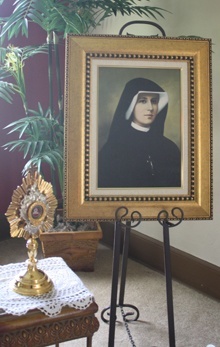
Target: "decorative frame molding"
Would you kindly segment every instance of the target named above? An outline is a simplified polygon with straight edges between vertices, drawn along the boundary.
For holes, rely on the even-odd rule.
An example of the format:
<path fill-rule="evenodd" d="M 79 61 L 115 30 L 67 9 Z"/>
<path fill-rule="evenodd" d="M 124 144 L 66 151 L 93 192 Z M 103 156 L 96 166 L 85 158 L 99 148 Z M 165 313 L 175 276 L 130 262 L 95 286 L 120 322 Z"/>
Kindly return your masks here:
<path fill-rule="evenodd" d="M 69 220 L 97 220 L 101 221 L 114 220 L 116 209 L 123 205 L 127 206 L 130 215 L 133 210 L 139 211 L 144 220 L 155 220 L 162 209 L 171 214 L 172 209 L 176 207 L 183 210 L 185 219 L 212 219 L 212 132 L 211 99 L 211 39 L 158 38 L 121 36 L 95 36 L 69 35 L 67 39 L 66 48 L 65 118 L 65 154 L 64 217 Z M 158 71 L 167 76 L 179 86 L 179 145 L 181 149 L 181 187 L 145 188 L 102 188 L 98 186 L 97 173 L 98 149 L 101 142 L 100 137 L 99 123 L 101 118 L 98 116 L 100 107 L 99 99 L 102 88 L 100 77 L 100 68 L 104 68 L 105 72 L 114 71 L 115 67 L 119 68 L 121 75 L 125 79 L 124 75 L 137 75 L 141 72 L 154 74 L 156 79 L 160 79 Z M 169 114 L 171 125 L 175 124 L 173 116 Z"/>

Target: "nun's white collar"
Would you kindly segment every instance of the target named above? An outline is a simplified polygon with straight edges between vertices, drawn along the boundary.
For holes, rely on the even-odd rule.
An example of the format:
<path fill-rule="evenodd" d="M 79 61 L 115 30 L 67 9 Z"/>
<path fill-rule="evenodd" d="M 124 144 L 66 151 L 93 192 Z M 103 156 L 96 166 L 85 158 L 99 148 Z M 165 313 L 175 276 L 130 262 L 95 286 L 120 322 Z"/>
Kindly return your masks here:
<path fill-rule="evenodd" d="M 144 127 L 137 124 L 132 121 L 131 123 L 131 127 L 132 127 L 137 130 L 139 131 L 146 132 L 147 132 L 151 129 L 148 127 Z"/>

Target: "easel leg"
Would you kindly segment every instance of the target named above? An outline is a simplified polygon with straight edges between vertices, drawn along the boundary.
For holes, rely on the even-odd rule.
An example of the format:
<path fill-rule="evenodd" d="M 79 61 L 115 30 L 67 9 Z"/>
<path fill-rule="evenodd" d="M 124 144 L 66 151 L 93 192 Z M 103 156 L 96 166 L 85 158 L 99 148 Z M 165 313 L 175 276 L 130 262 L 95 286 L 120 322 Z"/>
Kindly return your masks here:
<path fill-rule="evenodd" d="M 133 321 L 137 320 L 139 317 L 139 313 L 138 309 L 134 306 L 129 304 L 124 304 L 124 298 L 126 278 L 127 267 L 128 253 L 130 236 L 131 222 L 126 222 L 126 228 L 124 236 L 123 254 L 122 261 L 121 278 L 120 289 L 120 293 L 119 304 L 117 304 L 118 279 L 119 275 L 120 261 L 120 246 L 122 226 L 121 222 L 117 221 L 115 222 L 114 237 L 113 255 L 112 278 L 111 302 L 109 307 L 101 311 L 101 317 L 104 322 L 109 323 L 109 334 L 108 347 L 114 347 L 115 333 L 116 315 L 116 311 L 117 307 L 121 307 L 121 314 L 122 312 L 124 322 Z M 109 320 L 104 318 L 104 314 L 110 309 Z M 125 307 L 131 309 L 126 314 L 123 309 Z"/>
<path fill-rule="evenodd" d="M 118 282 L 120 262 L 120 247 L 122 224 L 122 219 L 126 216 L 128 212 L 127 208 L 122 206 L 116 210 L 116 217 L 114 231 L 113 259 L 112 274 L 112 279 L 111 302 L 110 307 L 109 307 L 101 311 L 101 317 L 104 322 L 109 323 L 109 336 L 108 347 L 114 347 L 115 334 L 116 312 L 116 308 L 120 306 L 124 322 L 133 321 L 138 319 L 139 315 L 139 311 L 135 306 L 128 304 L 124 305 L 124 297 L 126 277 L 128 253 L 130 236 L 131 222 L 129 221 L 126 222 L 126 227 L 124 239 L 121 276 L 119 304 L 117 306 L 117 298 Z M 131 215 L 131 220 L 134 221 L 134 215 L 138 219 L 137 223 L 132 226 L 136 226 L 140 224 L 141 220 L 141 216 L 138 211 L 134 211 Z M 104 318 L 104 314 L 110 309 L 110 320 Z M 125 313 L 123 309 L 125 307 L 129 308 L 133 310 L 132 312 Z M 124 209 L 125 213 L 119 217 L 119 210 L 120 212 Z M 133 342 L 132 338 L 129 331 L 129 339 Z M 136 316 L 131 318 L 132 315 L 133 317 L 136 312 Z M 128 331 L 129 329 L 127 324 L 127 329 Z M 128 316 L 131 319 L 127 319 Z"/>
<path fill-rule="evenodd" d="M 116 314 L 117 298 L 118 278 L 119 274 L 120 250 L 120 244 L 121 228 L 120 224 L 117 220 L 115 223 L 114 238 L 113 256 L 112 277 L 112 282 L 111 299 L 110 314 L 109 335 L 109 342 L 108 346 L 110 347 L 114 347 L 115 333 Z"/>
<path fill-rule="evenodd" d="M 169 339 L 170 347 L 175 347 L 175 334 L 174 321 L 173 302 L 172 281 L 171 268 L 170 249 L 169 232 L 169 228 L 166 222 L 167 221 L 164 221 L 163 226 L 164 247 L 164 255 L 165 271 L 166 283 L 167 303 L 168 321 L 169 335 Z"/>
<path fill-rule="evenodd" d="M 123 254 L 122 263 L 121 281 L 120 284 L 119 302 L 119 306 L 123 306 L 124 302 L 125 285 L 126 281 L 127 267 L 128 254 L 129 248 L 130 234 L 131 224 L 128 220 L 126 223 L 126 228 L 124 236 Z"/>

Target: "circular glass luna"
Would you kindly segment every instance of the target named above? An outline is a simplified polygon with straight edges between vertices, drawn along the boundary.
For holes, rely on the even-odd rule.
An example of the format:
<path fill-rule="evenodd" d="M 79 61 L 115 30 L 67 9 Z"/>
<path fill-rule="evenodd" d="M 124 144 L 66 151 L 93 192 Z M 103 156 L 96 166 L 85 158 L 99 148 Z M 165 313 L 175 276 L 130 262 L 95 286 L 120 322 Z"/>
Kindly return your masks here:
<path fill-rule="evenodd" d="M 46 205 L 42 202 L 37 201 L 37 202 L 32 203 L 29 207 L 27 212 L 29 221 L 35 226 L 39 225 L 45 219 L 46 215 Z"/>

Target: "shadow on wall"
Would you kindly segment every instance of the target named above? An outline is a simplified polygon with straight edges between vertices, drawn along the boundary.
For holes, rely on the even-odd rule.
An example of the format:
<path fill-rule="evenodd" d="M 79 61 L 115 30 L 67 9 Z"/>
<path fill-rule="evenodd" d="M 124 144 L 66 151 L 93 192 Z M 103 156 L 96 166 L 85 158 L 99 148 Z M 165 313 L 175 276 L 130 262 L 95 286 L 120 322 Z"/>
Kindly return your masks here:
<path fill-rule="evenodd" d="M 10 226 L 8 221 L 7 220 L 7 219 L 4 214 L 0 214 L 0 241 L 2 241 L 10 238 Z"/>

